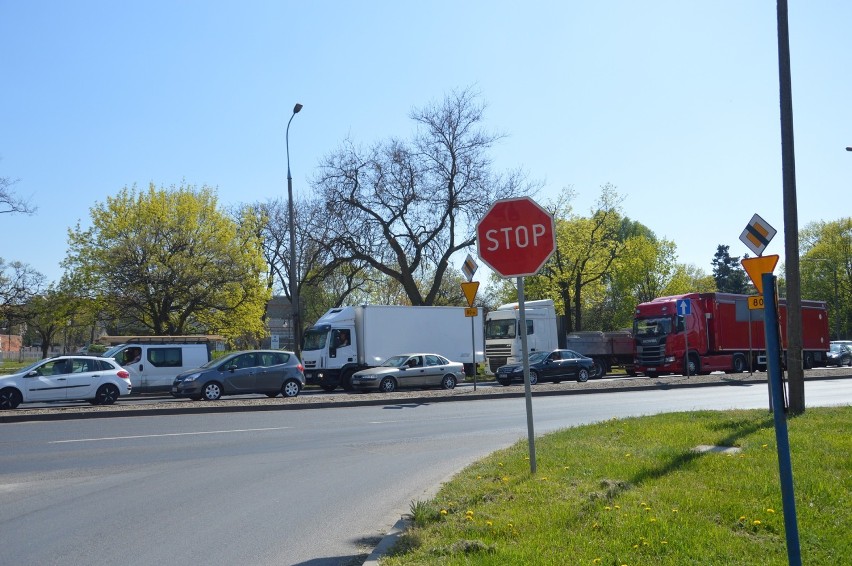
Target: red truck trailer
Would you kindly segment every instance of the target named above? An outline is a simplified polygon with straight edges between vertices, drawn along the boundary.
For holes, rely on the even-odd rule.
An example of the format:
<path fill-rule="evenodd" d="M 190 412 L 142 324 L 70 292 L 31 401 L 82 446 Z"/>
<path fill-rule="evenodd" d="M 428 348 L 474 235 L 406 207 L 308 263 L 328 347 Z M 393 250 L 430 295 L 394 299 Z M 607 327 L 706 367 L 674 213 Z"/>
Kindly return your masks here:
<path fill-rule="evenodd" d="M 750 369 L 766 369 L 765 333 L 763 320 L 764 309 L 749 309 L 746 295 L 719 293 L 693 293 L 683 295 L 663 297 L 638 305 L 634 314 L 635 370 L 652 378 L 661 374 L 685 374 L 688 360 L 690 375 L 707 374 L 713 371 L 740 372 Z M 803 363 L 806 368 L 826 365 L 829 342 L 829 331 L 826 302 L 802 300 Z M 779 299 L 779 312 L 783 350 L 786 354 L 786 300 Z M 689 301 L 689 315 L 678 314 L 677 303 L 682 300 Z"/>

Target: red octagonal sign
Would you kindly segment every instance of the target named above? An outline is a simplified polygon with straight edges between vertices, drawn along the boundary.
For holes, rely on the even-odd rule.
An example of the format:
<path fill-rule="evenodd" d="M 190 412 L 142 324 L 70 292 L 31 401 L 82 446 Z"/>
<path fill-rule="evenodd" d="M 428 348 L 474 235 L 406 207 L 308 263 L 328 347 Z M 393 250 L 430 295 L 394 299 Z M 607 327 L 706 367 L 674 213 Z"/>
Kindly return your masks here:
<path fill-rule="evenodd" d="M 477 225 L 477 247 L 480 258 L 494 271 L 506 278 L 535 275 L 555 250 L 555 233 L 553 217 L 529 197 L 521 197 L 496 201 Z"/>

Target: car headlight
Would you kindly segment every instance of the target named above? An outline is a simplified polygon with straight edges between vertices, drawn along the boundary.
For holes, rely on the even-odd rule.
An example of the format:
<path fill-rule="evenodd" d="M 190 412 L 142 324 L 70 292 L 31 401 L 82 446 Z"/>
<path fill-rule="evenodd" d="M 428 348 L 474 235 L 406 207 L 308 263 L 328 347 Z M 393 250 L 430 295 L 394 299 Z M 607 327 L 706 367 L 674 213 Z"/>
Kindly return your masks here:
<path fill-rule="evenodd" d="M 201 373 L 193 373 L 183 378 L 182 382 L 188 382 L 193 381 L 200 377 Z"/>

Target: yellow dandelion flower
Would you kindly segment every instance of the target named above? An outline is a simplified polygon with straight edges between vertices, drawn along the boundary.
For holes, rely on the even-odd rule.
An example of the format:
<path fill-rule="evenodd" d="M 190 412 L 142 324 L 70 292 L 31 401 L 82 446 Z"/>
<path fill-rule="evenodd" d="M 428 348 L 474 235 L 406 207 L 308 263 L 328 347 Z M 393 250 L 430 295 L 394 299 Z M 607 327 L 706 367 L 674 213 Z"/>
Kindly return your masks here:
<path fill-rule="evenodd" d="M 509 522 L 511 523 L 507 523 L 507 527 L 511 529 L 512 528 L 514 527 L 513 523 Z"/>
<path fill-rule="evenodd" d="M 493 526 L 493 522 L 489 520 L 490 521 L 486 521 L 486 525 L 490 527 Z"/>
<path fill-rule="evenodd" d="M 548 477 L 543 477 L 542 476 L 541 481 L 548 481 Z"/>
<path fill-rule="evenodd" d="M 662 540 L 661 543 L 662 545 L 666 545 L 668 544 L 666 540 Z"/>
<path fill-rule="evenodd" d="M 768 446 L 768 444 L 762 444 L 761 448 L 762 447 L 763 448 L 767 448 Z"/>
<path fill-rule="evenodd" d="M 650 507 L 646 507 L 643 509 L 647 512 L 650 512 L 651 510 L 651 508 Z"/>
<path fill-rule="evenodd" d="M 639 545 L 638 544 L 634 544 L 633 547 L 634 549 L 638 549 L 639 547 Z"/>
<path fill-rule="evenodd" d="M 626 453 L 625 456 L 627 458 L 631 457 L 631 453 Z"/>
<path fill-rule="evenodd" d="M 746 517 L 744 516 L 740 516 L 739 518 L 739 522 L 740 520 L 741 522 L 746 520 Z"/>
<path fill-rule="evenodd" d="M 596 521 L 592 526 L 593 529 L 599 529 L 600 527 L 600 526 Z"/>
<path fill-rule="evenodd" d="M 679 511 L 678 509 L 674 508 L 672 510 L 673 513 L 678 513 Z"/>
<path fill-rule="evenodd" d="M 471 510 L 467 510 L 466 513 L 466 515 L 472 515 L 475 513 Z"/>
<path fill-rule="evenodd" d="M 611 509 L 611 507 L 609 506 L 605 506 L 605 508 L 603 508 L 607 511 L 610 511 Z"/>
<path fill-rule="evenodd" d="M 501 462 L 499 463 L 498 464 L 499 467 L 503 467 L 505 465 Z"/>
<path fill-rule="evenodd" d="M 652 523 L 657 521 L 657 519 L 656 518 L 652 518 L 648 521 Z"/>
<path fill-rule="evenodd" d="M 467 515 L 466 514 L 465 519 L 469 521 L 473 521 L 473 516 L 469 515 Z"/>
<path fill-rule="evenodd" d="M 616 505 L 615 504 L 614 509 L 618 510 L 620 509 L 620 505 Z"/>
<path fill-rule="evenodd" d="M 564 465 L 563 470 L 567 470 L 566 471 L 570 469 L 569 466 L 565 466 Z"/>
<path fill-rule="evenodd" d="M 647 506 L 647 503 L 645 502 L 640 502 L 640 506 L 645 507 Z"/>
<path fill-rule="evenodd" d="M 441 515 L 447 515 L 448 513 L 449 512 L 445 509 L 441 509 L 440 512 Z"/>
<path fill-rule="evenodd" d="M 756 526 L 761 524 L 761 521 L 759 520 L 754 520 L 753 523 L 753 525 L 757 525 Z"/>
<path fill-rule="evenodd" d="M 506 476 L 505 476 L 501 478 L 503 482 L 508 482 L 509 480 L 510 479 Z"/>
<path fill-rule="evenodd" d="M 601 563 L 601 558 L 596 558 L 592 560 L 593 565 L 594 564 L 598 564 Z"/>
<path fill-rule="evenodd" d="M 643 540 L 642 542 L 643 546 L 650 546 L 650 544 L 647 540 Z"/>
<path fill-rule="evenodd" d="M 771 513 L 775 513 L 775 510 L 771 508 L 767 508 L 766 511 L 766 512 Z"/>
<path fill-rule="evenodd" d="M 478 474 L 477 479 L 482 479 L 482 477 L 483 476 L 479 475 Z"/>

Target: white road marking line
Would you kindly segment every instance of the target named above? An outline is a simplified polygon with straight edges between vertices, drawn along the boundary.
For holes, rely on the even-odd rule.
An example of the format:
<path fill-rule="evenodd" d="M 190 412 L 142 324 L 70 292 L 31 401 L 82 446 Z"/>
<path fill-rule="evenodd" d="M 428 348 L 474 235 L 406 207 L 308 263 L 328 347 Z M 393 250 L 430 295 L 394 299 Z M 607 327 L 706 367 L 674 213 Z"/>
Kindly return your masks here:
<path fill-rule="evenodd" d="M 240 429 L 212 431 L 207 431 L 180 433 L 170 433 L 145 435 L 123 436 L 110 437 L 90 438 L 66 440 L 50 441 L 49 444 L 56 444 L 116 440 L 150 438 L 199 435 L 237 433 L 280 430 L 292 429 L 294 427 L 271 427 L 270 428 Z"/>

